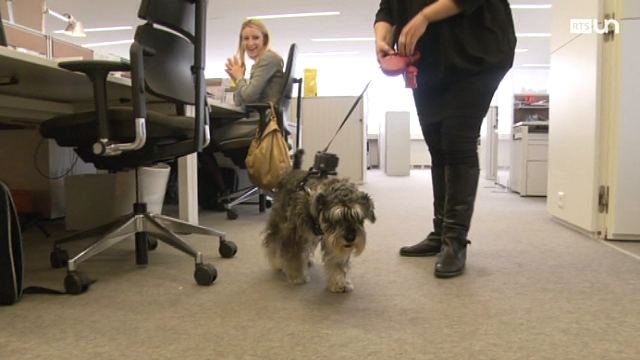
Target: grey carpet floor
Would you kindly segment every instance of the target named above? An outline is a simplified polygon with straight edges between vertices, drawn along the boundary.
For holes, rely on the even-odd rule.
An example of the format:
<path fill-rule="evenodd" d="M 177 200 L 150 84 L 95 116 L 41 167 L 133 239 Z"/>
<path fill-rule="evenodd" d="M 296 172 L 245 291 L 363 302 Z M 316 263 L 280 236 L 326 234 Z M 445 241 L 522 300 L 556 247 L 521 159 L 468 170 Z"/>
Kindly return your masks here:
<path fill-rule="evenodd" d="M 193 280 L 193 261 L 163 244 L 152 254 L 147 268 L 135 267 L 131 242 L 125 242 L 80 265 L 80 269 L 99 281 L 85 294 L 78 296 L 27 295 L 15 306 L 0 308 L 0 360 L 53 359 L 495 359 L 640 359 L 640 260 L 570 230 L 555 222 L 546 212 L 544 199 L 526 198 L 492 189 L 489 182 L 481 182 L 472 228 L 466 275 L 443 281 L 432 276 L 436 258 L 402 258 L 397 254 L 400 246 L 418 241 L 430 230 L 430 179 L 428 170 L 413 171 L 410 177 L 392 178 L 371 170 L 365 188 L 376 201 L 378 223 L 368 227 L 369 239 L 367 251 L 354 261 L 352 275 L 355 291 L 347 294 L 330 294 L 325 287 L 326 276 L 320 266 L 312 267 L 310 283 L 300 286 L 288 285 L 281 274 L 270 272 L 260 244 L 260 234 L 268 214 L 258 214 L 254 207 L 242 207 L 238 221 L 227 221 L 223 213 L 201 212 L 201 224 L 222 229 L 240 246 L 234 259 L 221 259 L 217 253 L 217 241 L 198 236 L 185 237 L 218 267 L 219 278 L 212 287 L 198 287 Z M 50 239 L 44 238 L 35 227 L 26 231 L 26 283 L 61 288 L 65 270 L 49 268 Z M 629 253 L 637 252 L 638 244 L 624 244 Z M 48 224 L 56 237 L 65 234 Z"/>

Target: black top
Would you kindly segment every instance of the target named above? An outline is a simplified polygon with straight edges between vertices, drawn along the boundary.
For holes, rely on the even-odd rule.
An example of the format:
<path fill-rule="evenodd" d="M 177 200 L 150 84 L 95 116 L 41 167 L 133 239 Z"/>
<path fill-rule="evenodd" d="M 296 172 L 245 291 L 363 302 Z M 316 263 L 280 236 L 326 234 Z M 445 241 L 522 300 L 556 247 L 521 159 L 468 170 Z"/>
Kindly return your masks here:
<path fill-rule="evenodd" d="M 424 35 L 418 41 L 415 49 L 421 53 L 421 57 L 417 64 L 422 84 L 439 84 L 477 73 L 492 72 L 504 73 L 512 67 L 516 43 L 516 36 L 510 6 L 507 0 L 455 0 L 462 10 L 462 13 L 428 25 Z M 395 43 L 400 31 L 412 18 L 428 5 L 437 0 L 381 0 L 379 9 L 376 14 L 375 22 L 383 21 L 395 26 Z"/>

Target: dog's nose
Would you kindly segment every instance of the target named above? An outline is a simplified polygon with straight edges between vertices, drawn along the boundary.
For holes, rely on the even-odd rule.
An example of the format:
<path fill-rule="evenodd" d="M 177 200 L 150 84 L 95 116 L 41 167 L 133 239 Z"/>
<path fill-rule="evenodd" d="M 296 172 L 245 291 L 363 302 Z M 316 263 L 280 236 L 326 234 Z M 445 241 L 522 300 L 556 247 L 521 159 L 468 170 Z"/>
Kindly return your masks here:
<path fill-rule="evenodd" d="M 344 237 L 347 242 L 350 243 L 354 242 L 356 238 L 356 234 L 355 230 L 354 230 L 348 229 L 350 230 L 347 230 Z"/>

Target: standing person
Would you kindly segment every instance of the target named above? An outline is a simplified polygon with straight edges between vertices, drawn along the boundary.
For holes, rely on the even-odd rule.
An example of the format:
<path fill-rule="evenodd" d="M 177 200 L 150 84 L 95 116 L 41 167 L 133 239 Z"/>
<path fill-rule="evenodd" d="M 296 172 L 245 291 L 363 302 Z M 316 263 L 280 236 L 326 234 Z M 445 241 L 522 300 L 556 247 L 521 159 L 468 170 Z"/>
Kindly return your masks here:
<path fill-rule="evenodd" d="M 478 184 L 479 168 L 477 145 L 481 126 L 497 87 L 512 66 L 515 52 L 516 38 L 509 0 L 381 0 L 374 23 L 378 62 L 384 57 L 395 53 L 403 57 L 419 52 L 421 56 L 415 65 L 418 69 L 417 86 L 413 93 L 421 128 L 432 159 L 431 171 L 434 201 L 433 231 L 420 243 L 400 248 L 401 256 L 428 256 L 441 255 L 435 266 L 435 277 L 453 277 L 462 274 L 465 268 L 467 244 Z"/>

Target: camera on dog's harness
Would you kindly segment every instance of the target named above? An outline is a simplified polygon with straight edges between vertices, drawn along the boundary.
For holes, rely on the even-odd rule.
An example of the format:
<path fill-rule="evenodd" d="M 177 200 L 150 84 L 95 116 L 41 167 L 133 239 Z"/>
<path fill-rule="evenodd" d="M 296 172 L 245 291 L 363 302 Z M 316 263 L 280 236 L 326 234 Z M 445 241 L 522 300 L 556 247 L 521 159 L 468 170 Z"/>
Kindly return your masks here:
<path fill-rule="evenodd" d="M 366 85 L 362 92 L 358 97 L 347 114 L 342 123 L 324 150 L 318 151 L 315 155 L 313 166 L 310 168 L 306 176 L 301 180 L 296 189 L 296 191 L 304 191 L 307 195 L 311 197 L 311 192 L 307 184 L 308 180 L 313 177 L 325 179 L 329 176 L 333 176 L 337 175 L 336 169 L 339 163 L 339 157 L 335 154 L 327 152 L 328 148 L 351 115 L 364 95 L 371 81 L 369 81 Z M 311 216 L 311 220 L 313 225 L 314 233 L 319 236 L 324 234 L 318 221 L 318 220 Z"/>

